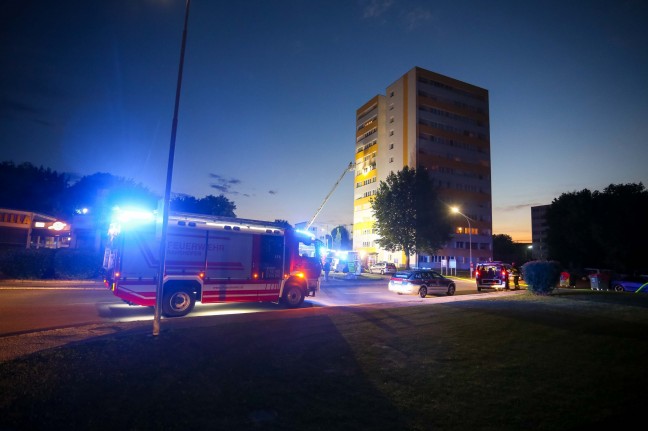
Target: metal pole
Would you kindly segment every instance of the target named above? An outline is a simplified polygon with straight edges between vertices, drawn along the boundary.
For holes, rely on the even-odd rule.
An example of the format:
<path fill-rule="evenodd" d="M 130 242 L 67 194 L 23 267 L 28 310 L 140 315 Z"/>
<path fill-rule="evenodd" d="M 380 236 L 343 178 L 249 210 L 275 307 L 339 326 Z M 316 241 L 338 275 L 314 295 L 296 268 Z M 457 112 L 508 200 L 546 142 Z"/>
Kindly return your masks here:
<path fill-rule="evenodd" d="M 464 215 L 464 216 L 468 222 L 469 226 L 469 266 L 470 278 L 472 279 L 473 272 L 472 267 L 472 232 L 470 220 L 468 217 Z"/>
<path fill-rule="evenodd" d="M 170 199 L 176 139 L 180 98 L 187 33 L 188 20 L 191 0 L 186 0 L 184 24 L 179 65 L 172 129 L 167 170 L 167 174 L 162 217 L 162 227 L 159 252 L 159 264 L 153 325 L 153 335 L 156 336 L 160 334 L 160 322 L 165 269 L 166 251 L 166 242 L 170 204 Z"/>

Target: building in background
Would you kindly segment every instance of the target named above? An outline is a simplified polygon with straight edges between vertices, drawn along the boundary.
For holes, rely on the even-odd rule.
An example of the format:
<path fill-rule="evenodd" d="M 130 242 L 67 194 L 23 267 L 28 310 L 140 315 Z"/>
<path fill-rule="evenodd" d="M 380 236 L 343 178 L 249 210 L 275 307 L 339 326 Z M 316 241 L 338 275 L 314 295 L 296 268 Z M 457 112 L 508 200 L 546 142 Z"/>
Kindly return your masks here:
<path fill-rule="evenodd" d="M 70 239 L 70 225 L 63 221 L 48 215 L 32 212 L 9 209 L 0 209 L 0 247 L 5 248 L 56 248 L 69 247 Z"/>
<path fill-rule="evenodd" d="M 546 219 L 546 214 L 550 205 L 543 205 L 531 207 L 532 242 L 532 257 L 536 260 L 542 260 L 547 259 L 548 255 L 547 238 L 548 225 Z"/>
<path fill-rule="evenodd" d="M 386 261 L 402 265 L 406 259 L 402 253 L 391 253 L 378 247 L 373 214 L 370 201 L 380 182 L 386 180 L 389 173 L 401 170 L 406 166 L 413 168 L 426 167 L 435 185 L 439 187 L 440 197 L 449 209 L 453 206 L 470 219 L 470 223 L 460 214 L 456 214 L 454 237 L 446 247 L 433 256 L 422 255 L 412 256 L 412 264 L 420 267 L 468 269 L 471 254 L 473 263 L 492 260 L 492 214 L 489 109 L 489 93 L 485 89 L 423 69 L 415 67 L 386 88 L 385 95 L 376 95 L 356 111 L 356 123 L 353 249 L 369 257 L 369 262 Z"/>

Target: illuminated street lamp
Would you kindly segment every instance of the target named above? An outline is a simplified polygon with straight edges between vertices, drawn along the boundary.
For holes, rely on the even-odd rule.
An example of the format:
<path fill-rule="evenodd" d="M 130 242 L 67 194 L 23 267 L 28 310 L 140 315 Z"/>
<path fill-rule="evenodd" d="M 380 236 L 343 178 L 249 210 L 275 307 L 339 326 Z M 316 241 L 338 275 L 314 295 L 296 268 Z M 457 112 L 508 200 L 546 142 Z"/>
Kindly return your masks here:
<path fill-rule="evenodd" d="M 454 213 L 461 215 L 466 219 L 468 223 L 469 233 L 469 266 L 470 278 L 472 278 L 473 271 L 472 258 L 472 231 L 471 227 L 470 218 L 461 212 L 460 211 L 458 207 L 451 207 L 451 211 Z"/>
<path fill-rule="evenodd" d="M 180 56 L 176 93 L 169 152 L 166 183 L 162 216 L 162 226 L 160 242 L 158 279 L 156 291 L 156 299 L 154 311 L 153 328 L 153 335 L 156 336 L 160 334 L 160 323 L 162 303 L 162 297 L 165 271 L 166 251 L 166 241 L 168 226 L 168 218 L 170 210 L 170 199 L 174 157 L 177 128 L 179 107 L 183 70 L 184 58 L 187 35 L 187 28 L 190 6 L 190 0 L 186 0 L 184 23 Z"/>

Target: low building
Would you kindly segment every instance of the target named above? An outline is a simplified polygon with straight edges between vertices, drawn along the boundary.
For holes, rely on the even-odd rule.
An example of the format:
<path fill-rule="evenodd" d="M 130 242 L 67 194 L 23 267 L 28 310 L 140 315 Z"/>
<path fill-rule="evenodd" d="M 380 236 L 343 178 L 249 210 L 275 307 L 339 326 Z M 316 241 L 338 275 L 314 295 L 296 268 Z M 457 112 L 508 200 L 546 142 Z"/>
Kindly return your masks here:
<path fill-rule="evenodd" d="M 69 247 L 70 239 L 70 226 L 67 222 L 60 220 L 55 217 L 34 212 L 9 209 L 0 209 L 0 248 L 54 248 Z"/>

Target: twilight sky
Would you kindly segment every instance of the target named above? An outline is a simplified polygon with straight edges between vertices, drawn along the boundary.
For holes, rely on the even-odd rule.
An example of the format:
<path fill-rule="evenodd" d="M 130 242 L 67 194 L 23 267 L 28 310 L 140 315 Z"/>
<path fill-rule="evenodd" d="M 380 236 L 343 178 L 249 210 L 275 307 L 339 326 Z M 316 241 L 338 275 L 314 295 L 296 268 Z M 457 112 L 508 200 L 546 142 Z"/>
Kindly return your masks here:
<path fill-rule="evenodd" d="M 173 192 L 200 197 L 223 194 L 236 204 L 238 217 L 268 220 L 284 219 L 294 224 L 311 218 L 355 154 L 355 110 L 416 65 L 489 90 L 494 234 L 506 233 L 518 241 L 531 241 L 530 206 L 548 204 L 560 194 L 583 189 L 601 190 L 610 184 L 648 182 L 648 3 L 644 0 L 507 1 L 339 0 L 252 0 L 242 1 L 192 0 L 173 174 Z M 164 191 L 185 6 L 185 0 L 3 0 L 0 6 L 0 161 L 26 162 L 79 176 L 102 172 L 133 179 L 161 195 Z M 353 173 L 347 174 L 316 220 L 333 226 L 353 223 Z"/>

